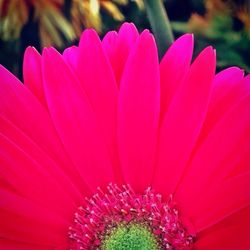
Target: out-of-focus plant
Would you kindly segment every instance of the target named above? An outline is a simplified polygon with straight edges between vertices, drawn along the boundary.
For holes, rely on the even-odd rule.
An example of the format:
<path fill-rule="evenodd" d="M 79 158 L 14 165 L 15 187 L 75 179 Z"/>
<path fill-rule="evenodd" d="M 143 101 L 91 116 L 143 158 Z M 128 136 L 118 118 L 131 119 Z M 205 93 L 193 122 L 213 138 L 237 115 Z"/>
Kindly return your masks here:
<path fill-rule="evenodd" d="M 165 53 L 167 49 L 172 43 L 174 39 L 169 19 L 166 11 L 165 10 L 162 0 L 145 0 L 145 4 L 146 10 L 151 27 L 155 36 L 159 53 L 159 57 L 162 58 Z"/>
<path fill-rule="evenodd" d="M 2 40 L 8 41 L 18 39 L 23 28 L 31 17 L 36 22 L 38 22 L 39 28 L 40 42 L 42 46 L 47 46 L 52 44 L 58 47 L 62 47 L 65 41 L 70 42 L 79 37 L 83 28 L 88 28 L 92 27 L 101 33 L 102 24 L 100 10 L 102 9 L 111 15 L 114 20 L 123 21 L 124 17 L 122 13 L 119 9 L 119 6 L 123 6 L 128 4 L 128 0 L 67 0 L 0 0 L 0 36 Z M 142 7 L 143 1 L 141 0 L 136 0 L 138 6 Z M 66 2 L 69 9 L 65 11 L 65 6 Z M 65 15 L 66 11 L 70 15 Z"/>
<path fill-rule="evenodd" d="M 236 1 L 210 0 L 206 0 L 205 5 L 206 11 L 205 15 L 200 15 L 196 13 L 193 14 L 187 23 L 181 22 L 173 22 L 172 24 L 175 31 L 180 33 L 193 32 L 198 37 L 196 47 L 197 52 L 203 47 L 211 43 L 217 50 L 218 69 L 222 69 L 231 65 L 236 65 L 250 71 L 250 10 L 248 1 Z"/>
<path fill-rule="evenodd" d="M 102 30 L 102 21 L 101 17 L 100 12 L 101 9 L 105 11 L 115 20 L 120 22 L 124 20 L 124 17 L 122 13 L 119 8 L 121 6 L 127 5 L 128 1 L 126 0 L 109 1 L 103 0 L 90 0 L 86 1 L 80 0 L 72 0 L 71 3 L 72 6 L 70 11 L 72 24 L 78 38 L 81 33 L 83 28 L 95 28 L 100 34 Z"/>
<path fill-rule="evenodd" d="M 68 0 L 71 4 L 70 17 L 71 15 L 71 22 L 77 37 L 79 37 L 82 32 L 83 28 L 95 28 L 99 33 L 103 33 L 103 24 L 101 12 L 105 12 L 115 21 L 121 22 L 125 20 L 125 17 L 120 8 L 128 5 L 131 0 Z M 141 10 L 144 7 L 143 0 L 133 0 Z"/>
<path fill-rule="evenodd" d="M 43 47 L 52 45 L 60 49 L 62 49 L 78 40 L 81 33 L 84 28 L 95 28 L 101 35 L 104 30 L 106 32 L 112 28 L 116 28 L 116 26 L 126 19 L 121 10 L 128 8 L 133 1 L 138 10 L 143 9 L 143 0 L 0 0 L 0 63 L 6 67 L 21 78 L 22 76 L 22 59 L 25 48 L 30 45 L 34 46 L 39 50 Z M 105 18 L 108 18 L 109 22 L 105 23 Z"/>
<path fill-rule="evenodd" d="M 62 12 L 63 0 L 1 0 L 0 5 L 1 14 L 0 15 L 0 34 L 2 39 L 7 41 L 18 39 L 23 28 L 28 21 L 31 16 L 35 22 L 38 22 L 39 28 L 40 41 L 42 46 L 46 46 L 52 44 L 58 46 L 62 46 L 63 42 L 62 37 L 68 41 L 71 41 L 75 39 L 75 33 L 70 23 L 64 16 Z"/>

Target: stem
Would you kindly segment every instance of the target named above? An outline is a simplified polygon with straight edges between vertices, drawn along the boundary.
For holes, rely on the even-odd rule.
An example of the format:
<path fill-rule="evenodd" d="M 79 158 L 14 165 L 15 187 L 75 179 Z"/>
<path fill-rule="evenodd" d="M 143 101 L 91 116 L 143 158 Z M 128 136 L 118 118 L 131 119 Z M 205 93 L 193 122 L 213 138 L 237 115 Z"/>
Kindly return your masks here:
<path fill-rule="evenodd" d="M 163 4 L 162 0 L 144 0 L 147 14 L 148 16 L 151 27 L 155 36 L 160 58 L 161 59 L 167 50 L 174 40 L 174 39 L 169 19 L 168 18 L 166 11 Z"/>

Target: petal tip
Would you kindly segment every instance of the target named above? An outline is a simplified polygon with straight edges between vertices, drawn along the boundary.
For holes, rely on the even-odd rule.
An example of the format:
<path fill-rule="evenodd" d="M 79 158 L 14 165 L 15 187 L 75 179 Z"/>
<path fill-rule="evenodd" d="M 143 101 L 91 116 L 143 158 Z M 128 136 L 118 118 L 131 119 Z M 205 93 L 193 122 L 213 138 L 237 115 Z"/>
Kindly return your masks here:
<path fill-rule="evenodd" d="M 62 55 L 53 47 L 47 47 L 43 49 L 42 53 L 42 57 L 46 57 L 55 56 Z"/>
<path fill-rule="evenodd" d="M 120 33 L 124 31 L 134 32 L 134 31 L 138 32 L 138 31 L 135 25 L 133 24 L 135 23 L 130 22 L 126 22 L 122 24 L 119 30 L 119 34 Z"/>
<path fill-rule="evenodd" d="M 216 50 L 211 46 L 206 47 L 202 52 L 201 50 L 201 52 L 199 56 L 197 57 L 202 58 L 203 58 L 211 63 L 216 64 Z"/>
<path fill-rule="evenodd" d="M 40 56 L 40 54 L 34 46 L 29 46 L 25 49 L 24 56 L 24 60 L 28 59 L 30 57 L 36 56 Z"/>
<path fill-rule="evenodd" d="M 98 40 L 100 40 L 100 39 L 96 31 L 92 28 L 88 29 L 86 29 L 82 34 L 80 38 L 79 44 L 79 48 L 80 48 L 87 43 L 94 43 Z"/>
<path fill-rule="evenodd" d="M 182 46 L 185 46 L 187 48 L 192 47 L 193 50 L 194 40 L 194 35 L 191 33 L 187 33 L 183 35 L 178 38 L 173 44 L 178 44 Z"/>
<path fill-rule="evenodd" d="M 155 43 L 155 39 L 153 34 L 147 29 L 145 29 L 141 34 L 139 40 L 144 41 L 152 42 Z"/>

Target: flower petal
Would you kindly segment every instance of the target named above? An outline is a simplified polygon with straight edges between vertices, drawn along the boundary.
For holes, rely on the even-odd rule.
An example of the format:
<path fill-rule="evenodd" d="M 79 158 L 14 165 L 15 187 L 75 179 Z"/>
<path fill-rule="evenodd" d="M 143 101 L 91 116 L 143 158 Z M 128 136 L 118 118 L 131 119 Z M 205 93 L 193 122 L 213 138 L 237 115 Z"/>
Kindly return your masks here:
<path fill-rule="evenodd" d="M 68 63 L 69 66 L 72 67 L 73 70 L 76 70 L 77 66 L 77 64 L 79 53 L 79 48 L 76 46 L 72 46 L 64 50 L 63 55 L 63 57 L 66 63 Z"/>
<path fill-rule="evenodd" d="M 41 60 L 41 56 L 34 47 L 28 47 L 25 51 L 23 65 L 23 71 L 24 83 L 29 89 L 39 100 L 46 108 L 46 102 L 45 100 L 43 86 L 42 81 Z"/>
<path fill-rule="evenodd" d="M 45 198 L 52 197 L 56 196 L 58 201 L 62 198 L 63 200 L 66 199 L 68 204 L 73 204 L 80 201 L 82 195 L 76 187 L 76 183 L 74 183 L 77 178 L 73 174 L 64 172 L 62 167 L 54 161 L 37 145 L 19 129 L 5 118 L 0 115 L 0 137 L 3 138 L 3 142 L 0 141 L 2 151 L 1 154 L 4 152 L 3 160 L 5 159 L 10 147 L 12 148 L 11 152 L 13 159 L 9 159 L 7 165 L 2 164 L 4 172 L 3 176 L 11 182 L 16 189 L 20 191 L 23 189 L 23 185 L 26 189 L 28 181 L 24 181 L 22 186 L 18 181 L 13 181 L 13 175 L 12 171 L 17 171 L 29 178 L 37 184 L 41 185 L 43 181 L 45 186 L 49 186 L 46 181 L 52 181 L 54 186 L 48 194 L 45 194 Z M 33 162 L 31 170 L 24 171 L 28 168 L 27 163 L 22 167 L 22 162 L 15 161 L 14 153 L 16 150 L 23 155 L 27 155 L 29 159 Z M 26 196 L 30 192 L 33 201 L 36 200 L 39 202 L 45 202 L 45 204 L 51 204 L 45 200 L 41 200 L 41 195 L 37 195 L 35 191 L 28 186 L 28 193 L 24 191 L 23 195 Z M 33 172 L 41 172 L 43 173 L 36 178 L 36 174 L 32 175 Z M 11 162 L 10 170 L 9 168 L 7 172 L 7 166 Z M 39 165 L 40 170 L 36 169 L 35 165 Z M 5 147 L 3 143 L 6 140 L 7 145 Z M 11 174 L 7 174 L 8 171 L 11 171 Z M 72 175 L 75 177 L 71 179 Z M 14 172 L 14 177 L 16 174 Z M 19 183 L 19 186 L 16 184 Z"/>
<path fill-rule="evenodd" d="M 153 166 L 155 159 L 156 145 L 156 141 L 158 125 L 160 97 L 159 94 L 159 72 L 156 46 L 152 36 L 148 31 L 144 31 L 138 41 L 134 50 L 130 55 L 124 71 L 123 77 L 121 82 L 118 111 L 118 141 L 120 157 L 123 172 L 126 182 L 132 184 L 133 188 L 139 191 L 143 191 L 150 183 L 153 172 Z"/>
<path fill-rule="evenodd" d="M 165 194 L 166 196 L 173 193 L 179 181 L 191 152 L 195 144 L 204 120 L 206 113 L 210 95 L 215 68 L 215 56 L 213 48 L 209 47 L 200 54 L 191 67 L 189 73 L 177 91 L 172 101 L 164 118 L 162 125 L 160 129 L 158 165 L 156 171 L 153 181 L 153 187 L 158 191 Z"/>
<path fill-rule="evenodd" d="M 183 208 L 188 216 L 198 218 L 197 208 L 209 202 L 211 203 L 207 194 L 212 192 L 212 190 L 216 193 L 215 187 L 221 190 L 221 188 L 217 185 L 223 185 L 225 178 L 227 178 L 243 174 L 249 165 L 250 157 L 250 143 L 249 139 L 250 135 L 250 115 L 250 91 L 248 96 L 242 100 L 221 119 L 200 146 L 190 163 L 176 193 L 176 199 L 178 200 L 179 206 Z M 235 197 L 232 198 L 232 193 L 229 191 L 224 194 L 232 202 L 237 200 L 237 196 L 239 196 L 243 193 L 235 193 Z M 226 203 L 220 202 L 216 207 L 225 206 Z M 230 173 L 235 170 L 234 176 Z M 212 193 L 210 195 L 217 195 Z M 204 212 L 208 210 L 205 208 Z"/>
<path fill-rule="evenodd" d="M 250 170 L 248 172 L 228 179 L 216 186 L 211 188 L 205 195 L 206 199 L 201 199 L 198 207 L 193 210 L 195 214 L 192 219 L 192 220 L 197 231 L 203 230 L 215 224 L 241 209 L 250 205 L 250 191 L 249 186 L 250 174 Z"/>
<path fill-rule="evenodd" d="M 212 227 L 198 234 L 197 238 L 197 242 L 195 244 L 195 249 L 200 250 L 211 250 L 209 249 L 219 250 L 223 249 L 232 250 L 238 249 L 243 250 L 248 250 L 250 245 L 249 229 L 250 217 L 250 206 L 234 214 Z"/>
<path fill-rule="evenodd" d="M 115 167 L 114 170 L 118 179 L 121 175 L 118 170 L 119 166 L 117 162 L 116 142 L 117 118 L 117 106 L 118 90 L 112 70 L 112 69 L 104 52 L 99 38 L 95 31 L 91 30 L 87 30 L 82 35 L 79 46 L 79 54 L 76 73 L 92 107 L 96 116 L 96 120 L 107 145 L 112 162 Z"/>
<path fill-rule="evenodd" d="M 189 34 L 185 34 L 175 41 L 172 45 L 167 51 L 162 60 L 160 64 L 161 89 L 161 119 L 163 119 L 166 112 L 173 97 L 189 69 L 192 57 L 193 51 L 193 35 Z"/>
<path fill-rule="evenodd" d="M 0 238 L 0 249 L 9 250 L 35 250 L 33 249 L 42 250 L 47 250 L 51 249 L 51 246 L 46 246 L 48 247 L 37 245 L 25 243 L 21 241 L 16 241 L 4 239 Z"/>
<path fill-rule="evenodd" d="M 33 244 L 43 246 L 47 246 L 54 247 L 59 246 L 66 243 L 68 239 L 64 236 L 67 235 L 68 226 L 68 222 L 64 220 L 56 214 L 37 204 L 17 194 L 12 193 L 3 189 L 0 189 L 0 238 L 4 238 L 15 241 L 20 241 L 29 244 Z"/>
<path fill-rule="evenodd" d="M 7 127 L 11 130 L 12 129 L 10 124 L 18 126 L 18 129 L 37 145 L 52 159 L 61 166 L 61 167 L 72 179 L 75 183 L 79 183 L 79 178 L 75 173 L 75 168 L 63 148 L 49 115 L 44 107 L 19 80 L 4 68 L 5 67 L 0 66 L 0 73 L 1 77 L 0 84 L 0 115 L 4 120 L 9 122 L 6 128 L 4 128 L 4 121 L 0 126 L 4 135 L 9 132 Z M 81 187 L 83 186 L 81 180 L 81 186 L 77 187 L 82 191 Z"/>
<path fill-rule="evenodd" d="M 124 23 L 121 27 L 118 34 L 114 32 L 109 32 L 104 38 L 102 42 L 102 45 L 104 49 L 107 54 L 113 69 L 118 86 L 120 86 L 120 83 L 129 54 L 134 46 L 136 41 L 139 36 L 138 32 L 134 24 L 130 23 Z"/>
<path fill-rule="evenodd" d="M 208 109 L 204 123 L 195 148 L 198 148 L 202 142 L 213 128 L 224 115 L 227 112 L 233 107 L 232 103 L 236 103 L 248 93 L 247 88 L 247 84 L 244 83 L 245 79 L 243 77 L 244 71 L 236 67 L 231 67 L 217 74 L 214 80 L 213 88 L 211 97 Z"/>
<path fill-rule="evenodd" d="M 100 185 L 105 185 L 111 181 L 113 181 L 113 172 L 108 155 L 107 148 L 104 144 L 100 131 L 97 126 L 97 122 L 94 113 L 86 95 L 77 79 L 72 72 L 59 53 L 53 49 L 48 49 L 43 51 L 43 58 L 42 62 L 43 68 L 44 84 L 45 94 L 52 119 L 63 143 L 73 162 L 77 168 L 84 181 L 94 190 Z M 96 174 L 101 172 L 101 176 Z"/>
<path fill-rule="evenodd" d="M 77 206 L 69 195 L 67 191 L 65 192 L 62 187 L 58 184 L 57 180 L 52 177 L 51 173 L 47 170 L 52 167 L 47 165 L 52 163 L 41 158 L 43 157 L 38 157 L 34 159 L 15 144 L 4 136 L 0 134 L 0 148 L 1 146 L 0 159 L 1 167 L 0 171 L 2 178 L 3 178 L 24 197 L 26 197 L 35 202 L 56 212 L 62 216 L 68 218 Z M 37 161 L 41 161 L 41 164 L 45 163 L 47 167 L 46 171 L 43 166 Z M 35 154 L 32 151 L 31 154 Z"/>

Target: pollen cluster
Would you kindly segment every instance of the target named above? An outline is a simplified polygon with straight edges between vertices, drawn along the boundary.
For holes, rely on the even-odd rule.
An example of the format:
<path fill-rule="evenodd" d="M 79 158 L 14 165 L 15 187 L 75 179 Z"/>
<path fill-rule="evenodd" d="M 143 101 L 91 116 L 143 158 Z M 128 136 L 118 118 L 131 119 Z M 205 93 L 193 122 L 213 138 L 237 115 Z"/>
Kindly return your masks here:
<path fill-rule="evenodd" d="M 130 224 L 120 225 L 116 228 L 115 228 L 108 233 L 102 243 L 102 249 L 107 250 L 127 249 L 134 250 L 155 250 L 159 249 L 158 243 L 156 238 L 150 230 L 150 229 L 144 226 L 144 225 L 135 224 Z"/>
<path fill-rule="evenodd" d="M 75 215 L 74 224 L 69 229 L 70 246 L 71 250 L 80 249 L 88 250 L 92 249 L 109 250 L 129 249 L 134 250 L 141 249 L 148 250 L 179 249 L 183 250 L 192 249 L 193 245 L 194 236 L 190 234 L 180 220 L 178 211 L 175 206 L 171 197 L 167 202 L 163 202 L 161 195 L 157 194 L 149 188 L 142 194 L 136 194 L 128 184 L 121 187 L 110 183 L 105 191 L 98 188 L 98 192 L 90 198 L 86 198 L 83 204 Z"/>

